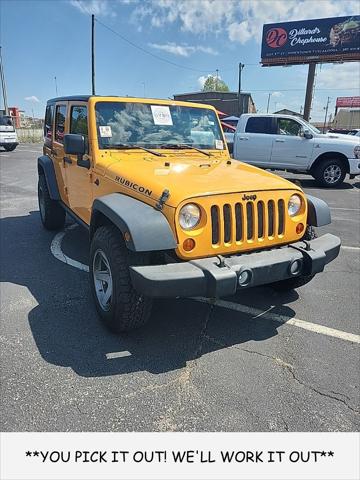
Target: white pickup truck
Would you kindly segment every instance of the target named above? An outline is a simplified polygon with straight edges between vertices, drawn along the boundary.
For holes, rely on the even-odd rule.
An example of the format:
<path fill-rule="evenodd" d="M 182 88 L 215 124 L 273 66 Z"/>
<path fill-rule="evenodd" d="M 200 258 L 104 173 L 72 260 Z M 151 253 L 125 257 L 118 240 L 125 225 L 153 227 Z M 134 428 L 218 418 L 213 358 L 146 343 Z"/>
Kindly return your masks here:
<path fill-rule="evenodd" d="M 0 115 L 0 147 L 4 147 L 6 151 L 13 151 L 18 144 L 18 139 L 16 131 L 14 127 L 12 119 L 10 116 Z"/>
<path fill-rule="evenodd" d="M 307 173 L 313 176 L 323 187 L 334 187 L 340 185 L 348 173 L 351 178 L 360 173 L 360 141 L 359 137 L 349 135 L 323 134 L 313 126 L 301 118 L 296 116 L 273 114 L 243 114 L 240 118 L 234 136 L 234 143 L 233 158 L 265 169 L 284 170 L 297 173 Z"/>

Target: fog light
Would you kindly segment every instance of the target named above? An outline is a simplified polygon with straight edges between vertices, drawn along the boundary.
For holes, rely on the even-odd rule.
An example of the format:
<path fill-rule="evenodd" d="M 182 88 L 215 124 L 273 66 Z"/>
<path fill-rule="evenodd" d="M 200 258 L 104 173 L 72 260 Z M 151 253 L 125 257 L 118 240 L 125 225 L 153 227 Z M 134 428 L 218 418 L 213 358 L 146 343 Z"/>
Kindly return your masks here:
<path fill-rule="evenodd" d="M 301 234 L 304 230 L 304 224 L 300 223 L 298 224 L 297 224 L 296 228 L 296 232 L 297 234 Z"/>
<path fill-rule="evenodd" d="M 290 265 L 290 272 L 292 275 L 296 275 L 300 272 L 302 264 L 303 263 L 299 260 L 294 260 Z"/>
<path fill-rule="evenodd" d="M 191 238 L 187 238 L 183 243 L 183 249 L 188 252 L 194 249 L 195 245 L 195 241 Z"/>
<path fill-rule="evenodd" d="M 250 270 L 242 270 L 244 271 L 240 272 L 238 279 L 238 282 L 239 286 L 245 286 L 249 284 L 251 280 L 251 277 L 252 275 Z"/>

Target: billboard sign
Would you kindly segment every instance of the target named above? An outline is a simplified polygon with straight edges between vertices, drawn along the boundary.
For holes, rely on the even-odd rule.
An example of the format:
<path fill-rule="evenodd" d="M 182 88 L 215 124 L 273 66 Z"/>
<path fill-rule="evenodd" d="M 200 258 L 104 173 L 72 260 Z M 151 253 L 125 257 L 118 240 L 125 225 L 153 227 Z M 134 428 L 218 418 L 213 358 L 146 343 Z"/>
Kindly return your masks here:
<path fill-rule="evenodd" d="M 353 96 L 351 97 L 338 97 L 336 101 L 336 107 L 351 107 L 360 108 L 360 96 Z"/>
<path fill-rule="evenodd" d="M 288 22 L 263 25 L 263 31 L 261 57 L 261 61 L 264 66 L 318 62 L 331 62 L 347 60 L 360 60 L 360 15 L 355 15 L 350 17 L 339 17 Z"/>

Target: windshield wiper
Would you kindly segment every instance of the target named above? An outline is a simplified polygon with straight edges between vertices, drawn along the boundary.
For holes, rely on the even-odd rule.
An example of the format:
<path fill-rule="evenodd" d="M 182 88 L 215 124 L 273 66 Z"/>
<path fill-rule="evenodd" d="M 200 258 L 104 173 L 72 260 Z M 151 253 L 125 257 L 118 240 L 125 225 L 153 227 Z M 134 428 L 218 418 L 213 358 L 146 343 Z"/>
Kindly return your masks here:
<path fill-rule="evenodd" d="M 182 143 L 180 144 L 174 144 L 170 143 L 168 144 L 163 144 L 159 147 L 161 148 L 168 149 L 193 149 L 209 157 L 213 155 L 208 152 L 206 152 L 206 151 L 193 146 L 194 145 Z"/>
<path fill-rule="evenodd" d="M 140 149 L 157 156 L 167 156 L 163 154 L 162 153 L 151 150 L 144 147 L 132 144 L 128 144 L 118 143 L 120 144 L 116 144 L 104 145 L 105 149 Z"/>

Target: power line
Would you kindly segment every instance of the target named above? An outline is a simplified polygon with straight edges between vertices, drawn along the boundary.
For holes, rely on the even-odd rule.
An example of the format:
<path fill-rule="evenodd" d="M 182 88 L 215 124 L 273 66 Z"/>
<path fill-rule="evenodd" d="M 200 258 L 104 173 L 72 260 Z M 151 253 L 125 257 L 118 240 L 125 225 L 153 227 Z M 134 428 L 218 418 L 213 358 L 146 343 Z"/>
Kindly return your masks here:
<path fill-rule="evenodd" d="M 296 91 L 302 91 L 305 89 L 303 88 L 297 88 L 299 89 L 293 88 L 295 89 L 251 89 L 251 92 L 273 92 L 277 91 L 281 92 Z M 344 88 L 340 87 L 338 88 L 316 88 L 316 91 L 341 91 L 360 90 L 357 88 Z"/>
<path fill-rule="evenodd" d="M 180 64 L 164 58 L 151 52 L 129 40 L 118 32 L 113 29 L 96 18 L 96 22 L 97 22 L 127 43 L 137 49 L 148 55 L 152 56 L 152 57 L 169 64 L 174 66 L 196 72 L 205 73 L 211 72 L 214 70 L 202 70 Z"/>

